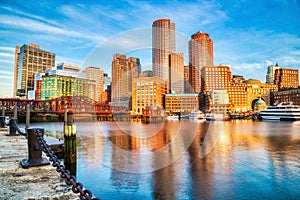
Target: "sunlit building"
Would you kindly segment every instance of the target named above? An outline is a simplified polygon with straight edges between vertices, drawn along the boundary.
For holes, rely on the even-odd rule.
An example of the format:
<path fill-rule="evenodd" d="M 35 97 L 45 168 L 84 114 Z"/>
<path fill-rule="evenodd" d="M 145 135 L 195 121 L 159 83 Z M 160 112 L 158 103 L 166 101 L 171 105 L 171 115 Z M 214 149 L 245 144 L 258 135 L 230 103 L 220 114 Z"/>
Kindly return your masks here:
<path fill-rule="evenodd" d="M 142 115 L 143 110 L 147 108 L 145 107 L 154 106 L 163 107 L 164 105 L 164 100 L 165 96 L 167 93 L 167 88 L 168 82 L 157 77 L 140 77 L 138 78 L 134 78 L 132 84 L 133 89 L 132 96 L 132 109 L 133 113 Z"/>
<path fill-rule="evenodd" d="M 199 110 L 198 95 L 198 94 L 194 93 L 196 94 L 166 94 L 165 101 L 165 108 L 166 112 L 175 112 L 188 113 L 194 110 Z"/>
<path fill-rule="evenodd" d="M 171 93 L 176 93 L 181 94 L 179 93 L 184 93 L 184 57 L 183 53 L 176 53 L 172 52 L 169 56 L 169 62 L 170 66 L 169 70 L 170 76 L 169 81 L 169 85 Z"/>
<path fill-rule="evenodd" d="M 278 90 L 282 90 L 294 88 L 298 88 L 299 86 L 299 81 L 298 70 L 296 69 L 291 69 L 281 68 L 275 70 L 275 78 L 274 82 L 277 86 L 278 84 Z"/>
<path fill-rule="evenodd" d="M 138 66 L 140 66 L 140 62 L 138 58 L 131 57 L 127 58 L 126 59 L 126 55 L 116 54 L 115 54 L 113 58 L 112 65 L 112 74 L 111 95 L 111 105 L 115 107 L 117 106 L 121 107 L 125 107 L 131 109 L 130 106 L 131 108 L 130 102 L 132 94 L 132 84 L 133 78 L 137 78 L 138 76 Z"/>
<path fill-rule="evenodd" d="M 201 69 L 205 66 L 214 66 L 214 57 L 213 46 L 213 42 L 207 33 L 199 32 L 197 32 L 191 36 L 191 40 L 189 42 L 189 54 L 190 74 L 189 72 L 190 83 L 194 92 L 199 93 L 201 89 Z"/>
<path fill-rule="evenodd" d="M 28 91 L 34 90 L 34 75 L 37 73 L 43 73 L 46 69 L 50 69 L 54 67 L 55 63 L 55 54 L 41 49 L 38 45 L 30 43 L 29 45 L 25 44 L 21 47 L 17 46 L 15 52 L 14 76 L 14 88 L 13 95 L 26 98 L 28 97 Z"/>
<path fill-rule="evenodd" d="M 161 79 L 169 81 L 169 54 L 176 51 L 175 29 L 175 24 L 170 21 L 170 19 L 159 19 L 155 21 L 154 20 L 152 27 L 152 58 L 153 76 L 155 76 L 161 78 Z"/>
<path fill-rule="evenodd" d="M 103 70 L 97 67 L 93 67 L 92 66 L 85 68 L 83 71 L 84 74 L 85 72 L 87 79 L 94 80 L 96 84 L 96 88 L 95 99 L 96 101 L 101 102 L 101 95 L 104 91 L 104 74 Z"/>

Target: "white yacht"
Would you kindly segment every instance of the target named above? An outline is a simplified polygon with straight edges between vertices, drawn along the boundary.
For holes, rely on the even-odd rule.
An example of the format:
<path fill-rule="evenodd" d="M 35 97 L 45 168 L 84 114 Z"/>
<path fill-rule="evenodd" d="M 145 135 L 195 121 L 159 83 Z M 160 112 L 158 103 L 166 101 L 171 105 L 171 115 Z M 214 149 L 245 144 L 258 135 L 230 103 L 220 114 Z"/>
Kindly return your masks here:
<path fill-rule="evenodd" d="M 260 111 L 259 116 L 261 119 L 266 120 L 285 120 L 289 121 L 300 120 L 300 106 L 298 105 L 294 105 L 291 103 L 284 103 L 284 102 L 274 106 L 268 106 L 268 108 L 264 110 Z"/>
<path fill-rule="evenodd" d="M 189 119 L 196 120 L 205 118 L 204 117 L 204 116 L 202 112 L 198 110 L 197 111 L 195 110 L 191 112 L 190 111 L 189 118 Z"/>
<path fill-rule="evenodd" d="M 177 115 L 168 115 L 167 117 L 167 121 L 178 121 L 179 120 L 179 116 Z"/>

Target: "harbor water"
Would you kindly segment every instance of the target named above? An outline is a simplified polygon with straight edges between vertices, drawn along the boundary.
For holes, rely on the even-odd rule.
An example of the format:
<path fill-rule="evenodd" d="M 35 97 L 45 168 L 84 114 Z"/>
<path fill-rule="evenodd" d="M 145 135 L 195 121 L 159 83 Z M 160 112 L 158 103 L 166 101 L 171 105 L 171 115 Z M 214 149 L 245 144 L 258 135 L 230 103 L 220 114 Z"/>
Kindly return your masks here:
<path fill-rule="evenodd" d="M 76 147 L 77 159 L 75 170 L 77 181 L 82 182 L 84 186 L 92 191 L 95 196 L 104 199 L 300 199 L 300 122 L 285 122 L 241 120 L 234 120 L 223 122 L 212 122 L 183 120 L 171 122 L 144 124 L 139 122 L 75 122 L 77 129 Z M 46 123 L 34 123 L 30 125 L 45 127 L 45 133 L 57 137 L 63 138 L 63 123 L 57 122 L 48 122 Z"/>

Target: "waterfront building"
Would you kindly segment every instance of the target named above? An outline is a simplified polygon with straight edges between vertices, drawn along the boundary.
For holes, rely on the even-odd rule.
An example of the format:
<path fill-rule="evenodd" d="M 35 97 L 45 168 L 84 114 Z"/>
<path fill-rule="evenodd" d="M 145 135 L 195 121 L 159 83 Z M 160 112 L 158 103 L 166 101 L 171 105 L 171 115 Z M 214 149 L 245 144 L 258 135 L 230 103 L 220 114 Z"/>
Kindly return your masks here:
<path fill-rule="evenodd" d="M 226 114 L 230 113 L 233 106 L 232 105 L 229 101 L 229 96 L 226 90 L 213 90 L 209 91 L 209 99 L 210 101 L 208 111 L 217 114 Z"/>
<path fill-rule="evenodd" d="M 184 93 L 184 57 L 183 53 L 179 53 L 171 52 L 169 55 L 169 62 L 170 66 L 169 70 L 170 75 L 169 76 L 169 85 L 171 93 Z"/>
<path fill-rule="evenodd" d="M 41 76 L 41 95 L 36 96 L 42 98 L 36 100 L 48 100 L 64 96 L 86 96 L 94 100 L 95 98 L 95 92 L 96 86 L 95 81 L 87 79 L 80 78 L 69 76 L 65 76 L 54 74 L 48 75 L 50 74 L 46 74 L 46 75 Z M 40 83 L 38 85 L 40 88 Z"/>
<path fill-rule="evenodd" d="M 161 78 L 161 79 L 169 81 L 169 54 L 176 51 L 175 30 L 175 23 L 172 23 L 169 19 L 165 18 L 167 19 L 159 19 L 153 22 L 152 29 L 152 58 L 153 76 L 155 76 Z"/>
<path fill-rule="evenodd" d="M 291 102 L 296 105 L 300 105 L 300 88 L 296 88 L 298 89 L 290 89 L 282 91 L 278 91 L 273 93 L 273 99 L 271 103 L 272 105 L 276 105 L 282 102 Z"/>
<path fill-rule="evenodd" d="M 213 40 L 209 37 L 209 34 L 202 32 L 197 32 L 191 36 L 191 40 L 189 42 L 189 56 L 190 74 L 189 72 L 190 83 L 194 92 L 199 93 L 201 89 L 201 69 L 205 66 L 214 66 Z"/>
<path fill-rule="evenodd" d="M 266 83 L 269 84 L 274 84 L 275 78 L 275 71 L 276 69 L 280 69 L 280 68 L 278 64 L 277 62 L 275 66 L 272 66 L 274 65 L 268 66 L 268 69 L 266 77 Z"/>
<path fill-rule="evenodd" d="M 201 85 L 202 87 L 201 91 L 199 95 L 199 107 L 203 112 L 207 112 L 211 110 L 213 104 L 212 100 L 211 91 L 218 90 L 226 90 L 229 98 L 229 102 L 227 110 L 231 112 L 244 112 L 253 110 L 255 102 L 261 97 L 267 104 L 270 104 L 270 92 L 277 91 L 277 86 L 274 84 L 264 84 L 259 81 L 255 79 L 251 79 L 244 81 L 238 81 L 234 82 L 231 74 L 230 65 L 221 65 L 219 66 L 203 67 L 201 72 L 202 74 L 202 81 Z"/>
<path fill-rule="evenodd" d="M 195 110 L 199 110 L 198 95 L 197 93 L 192 93 L 194 94 L 166 94 L 165 101 L 165 108 L 166 112 L 173 112 L 188 113 Z"/>
<path fill-rule="evenodd" d="M 298 88 L 299 86 L 299 80 L 298 71 L 297 69 L 293 69 L 281 68 L 275 70 L 275 78 L 274 83 L 278 86 L 278 90 L 284 90 L 292 88 Z"/>
<path fill-rule="evenodd" d="M 96 84 L 96 91 L 95 100 L 99 102 L 101 102 L 101 95 L 104 91 L 104 74 L 103 70 L 97 67 L 93 67 L 92 66 L 85 68 L 83 71 L 84 74 L 86 74 L 86 78 L 92 80 L 94 80 Z"/>
<path fill-rule="evenodd" d="M 115 54 L 113 58 L 112 65 L 112 73 L 111 94 L 111 105 L 115 107 L 124 107 L 129 109 L 130 111 L 131 107 L 130 102 L 132 94 L 132 84 L 133 78 L 137 78 L 138 76 L 138 67 L 140 64 L 140 62 L 138 58 L 131 57 L 127 58 L 126 59 L 126 55 L 116 54 Z"/>
<path fill-rule="evenodd" d="M 164 100 L 166 93 L 167 95 L 168 82 L 158 77 L 141 77 L 137 78 L 133 78 L 132 87 L 133 87 L 132 98 L 132 109 L 133 113 L 141 115 L 143 111 L 146 107 L 153 106 L 163 107 L 164 105 Z"/>
<path fill-rule="evenodd" d="M 55 63 L 55 54 L 41 49 L 38 45 L 30 43 L 29 45 L 25 44 L 22 47 L 16 46 L 15 53 L 14 76 L 14 88 L 13 95 L 25 98 L 29 97 L 28 96 L 28 91 L 34 90 L 34 75 L 37 73 L 43 73 L 46 69 L 50 69 L 54 67 Z"/>

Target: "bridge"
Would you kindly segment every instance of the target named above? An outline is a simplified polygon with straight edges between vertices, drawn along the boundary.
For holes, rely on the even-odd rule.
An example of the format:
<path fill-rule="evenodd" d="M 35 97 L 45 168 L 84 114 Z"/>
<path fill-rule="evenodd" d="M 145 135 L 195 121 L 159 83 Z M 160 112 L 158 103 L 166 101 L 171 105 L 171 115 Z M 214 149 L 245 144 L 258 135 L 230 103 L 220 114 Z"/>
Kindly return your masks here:
<path fill-rule="evenodd" d="M 89 114 L 99 116 L 112 116 L 112 109 L 110 105 L 97 102 L 90 98 L 85 96 L 64 96 L 66 97 L 61 97 L 49 100 L 33 100 L 14 98 L 0 98 L 0 107 L 5 108 L 5 114 L 11 116 L 13 115 L 15 107 L 16 105 L 18 113 L 18 116 L 24 117 L 26 113 L 26 106 L 30 104 L 30 113 L 34 115 L 43 114 L 55 114 L 63 117 L 65 108 L 67 108 L 68 112 L 72 112 L 74 114 Z"/>

